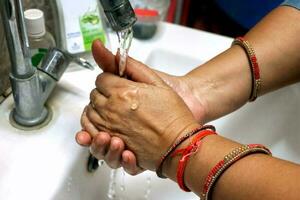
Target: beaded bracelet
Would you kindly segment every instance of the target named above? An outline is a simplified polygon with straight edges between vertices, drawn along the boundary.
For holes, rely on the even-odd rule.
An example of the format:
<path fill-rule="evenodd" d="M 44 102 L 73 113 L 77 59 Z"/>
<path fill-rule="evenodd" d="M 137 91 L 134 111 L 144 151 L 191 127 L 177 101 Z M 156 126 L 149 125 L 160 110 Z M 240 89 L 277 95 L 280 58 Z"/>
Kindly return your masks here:
<path fill-rule="evenodd" d="M 204 125 L 204 126 L 197 128 L 188 133 L 181 137 L 173 143 L 173 144 L 163 155 L 159 161 L 158 165 L 156 172 L 157 176 L 161 178 L 168 178 L 163 175 L 162 170 L 163 164 L 167 157 L 181 144 L 187 139 L 201 131 L 204 130 L 211 129 L 209 130 L 215 131 L 215 127 L 211 125 Z"/>
<path fill-rule="evenodd" d="M 174 152 L 174 153 L 170 155 L 173 157 L 178 155 L 182 155 L 181 158 L 178 163 L 177 172 L 177 182 L 179 186 L 182 190 L 186 192 L 190 192 L 191 190 L 185 185 L 184 180 L 184 174 L 187 163 L 191 155 L 197 152 L 201 144 L 201 141 L 207 136 L 217 134 L 217 133 L 211 130 L 203 130 L 199 132 L 198 133 L 193 139 L 189 145 L 185 148 L 179 149 L 175 151 Z"/>
<path fill-rule="evenodd" d="M 245 51 L 249 60 L 251 72 L 252 82 L 252 87 L 249 99 L 250 102 L 255 101 L 258 95 L 261 85 L 260 71 L 256 56 L 254 50 L 248 41 L 246 40 L 242 37 L 237 37 L 232 43 L 232 45 L 238 45 L 242 47 Z"/>
<path fill-rule="evenodd" d="M 248 145 L 243 145 L 235 149 L 230 153 L 224 157 L 224 159 L 217 163 L 212 169 L 209 173 L 205 181 L 201 198 L 206 200 L 210 199 L 211 192 L 214 185 L 220 176 L 233 164 L 237 161 L 248 155 L 255 153 L 263 153 L 268 155 L 272 155 L 269 149 L 268 149 L 262 145 L 258 144 L 250 144 Z"/>

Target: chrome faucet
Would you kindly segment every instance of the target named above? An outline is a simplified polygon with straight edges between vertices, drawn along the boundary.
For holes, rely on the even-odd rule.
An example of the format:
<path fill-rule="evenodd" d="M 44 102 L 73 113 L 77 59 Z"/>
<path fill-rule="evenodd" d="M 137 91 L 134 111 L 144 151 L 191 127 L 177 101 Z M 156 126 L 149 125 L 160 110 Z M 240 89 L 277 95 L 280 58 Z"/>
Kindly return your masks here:
<path fill-rule="evenodd" d="M 129 0 L 100 0 L 103 9 L 108 21 L 110 24 L 113 30 L 117 32 L 121 31 L 133 26 L 133 25 L 137 20 L 136 16 L 132 7 Z"/>
<path fill-rule="evenodd" d="M 12 112 L 12 117 L 16 123 L 23 126 L 30 127 L 41 124 L 47 117 L 49 112 L 45 105 L 48 98 L 59 80 L 65 71 L 71 61 L 82 62 L 82 60 L 77 59 L 66 53 L 56 48 L 50 49 L 43 60 L 41 67 L 36 68 L 31 65 L 31 56 L 25 23 L 24 20 L 24 13 L 22 0 L 0 0 L 0 9 L 6 36 L 6 39 L 10 57 L 11 65 L 10 81 L 12 88 L 15 106 Z M 90 68 L 92 67 L 87 64 L 86 67 Z"/>

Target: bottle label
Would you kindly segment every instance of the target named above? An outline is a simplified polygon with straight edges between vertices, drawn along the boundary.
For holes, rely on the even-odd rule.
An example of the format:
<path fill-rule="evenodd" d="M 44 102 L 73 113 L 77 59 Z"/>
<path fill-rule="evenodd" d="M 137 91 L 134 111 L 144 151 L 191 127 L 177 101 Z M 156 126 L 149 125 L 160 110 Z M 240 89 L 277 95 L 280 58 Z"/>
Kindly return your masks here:
<path fill-rule="evenodd" d="M 65 37 L 66 42 L 65 47 L 69 53 L 75 54 L 91 50 L 92 41 L 96 39 L 100 39 L 104 44 L 106 41 L 106 34 L 103 26 L 99 9 L 99 4 L 98 0 L 76 0 L 76 3 L 74 3 L 74 0 L 60 0 L 62 10 L 62 14 L 63 18 L 62 19 L 64 23 Z"/>
<path fill-rule="evenodd" d="M 83 37 L 84 47 L 86 51 L 90 51 L 91 50 L 92 42 L 97 39 L 100 39 L 105 45 L 105 33 L 104 33 L 102 25 L 101 20 L 98 9 L 97 5 L 94 10 L 89 10 L 85 12 L 83 16 L 80 17 L 79 22 L 80 20 L 80 24 L 81 32 Z"/>

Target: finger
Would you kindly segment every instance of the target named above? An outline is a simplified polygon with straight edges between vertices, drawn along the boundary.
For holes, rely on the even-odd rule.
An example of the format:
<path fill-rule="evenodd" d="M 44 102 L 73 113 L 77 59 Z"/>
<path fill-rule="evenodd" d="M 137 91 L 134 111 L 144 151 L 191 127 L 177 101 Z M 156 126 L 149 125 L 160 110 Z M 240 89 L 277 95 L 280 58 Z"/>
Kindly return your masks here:
<path fill-rule="evenodd" d="M 139 62 L 132 58 L 128 57 L 127 62 L 125 74 L 132 80 L 138 82 L 146 83 L 151 84 L 161 84 L 163 83 L 161 79 L 155 73 L 155 72 L 145 65 L 143 63 Z M 101 68 L 104 72 L 108 72 L 116 74 L 118 74 L 118 65 L 120 57 L 119 56 L 119 52 L 116 57 L 107 49 L 104 46 L 99 40 L 97 40 L 93 42 L 92 48 L 93 56 L 97 63 Z"/>
<path fill-rule="evenodd" d="M 105 106 L 107 99 L 107 98 L 96 89 L 93 89 L 90 94 L 90 96 L 91 106 L 96 110 L 100 110 Z"/>
<path fill-rule="evenodd" d="M 104 160 L 105 160 L 108 165 L 112 168 L 115 169 L 119 168 L 121 165 L 121 156 L 125 146 L 123 141 L 120 138 L 116 137 L 112 137 L 111 139 L 110 146 Z"/>
<path fill-rule="evenodd" d="M 124 86 L 135 84 L 132 81 L 125 79 L 110 73 L 103 73 L 99 75 L 96 80 L 96 86 L 98 91 L 108 98 L 111 94 L 112 90 L 113 92 L 115 88 L 125 87 Z"/>
<path fill-rule="evenodd" d="M 92 138 L 88 132 L 84 131 L 80 131 L 76 134 L 75 139 L 76 137 L 76 142 L 80 145 L 85 147 L 90 146 L 90 145 L 92 142 Z"/>
<path fill-rule="evenodd" d="M 92 144 L 91 145 L 91 149 L 90 147 L 91 152 L 96 158 L 100 160 L 104 159 L 110 144 L 111 139 L 110 135 L 106 132 L 100 132 L 93 140 Z"/>
<path fill-rule="evenodd" d="M 109 130 L 108 124 L 101 115 L 101 114 L 96 111 L 90 104 L 88 107 L 87 105 L 87 108 L 86 115 L 88 119 L 93 125 L 93 126 L 102 131 L 104 131 L 109 132 L 110 128 Z"/>
<path fill-rule="evenodd" d="M 116 63 L 116 59 L 114 55 L 106 48 L 105 47 L 100 40 L 95 40 L 92 45 L 92 53 L 94 58 L 96 62 L 103 71 L 106 72 L 118 74 L 118 64 Z"/>
<path fill-rule="evenodd" d="M 85 108 L 81 117 L 81 125 L 84 131 L 85 131 L 91 135 L 93 137 L 98 134 L 99 131 L 89 119 L 87 116 L 87 105 L 86 108 Z"/>
<path fill-rule="evenodd" d="M 122 165 L 124 169 L 128 174 L 132 175 L 136 175 L 143 172 L 144 170 L 137 165 L 137 161 L 135 156 L 131 151 L 127 150 L 124 150 L 122 154 Z"/>
<path fill-rule="evenodd" d="M 125 72 L 127 77 L 131 80 L 137 82 L 151 84 L 155 85 L 159 85 L 164 83 L 160 77 L 150 68 L 144 64 L 130 57 L 128 57 L 127 61 L 126 68 Z M 118 53 L 116 57 L 117 64 L 118 63 L 120 59 L 120 55 L 118 51 Z"/>

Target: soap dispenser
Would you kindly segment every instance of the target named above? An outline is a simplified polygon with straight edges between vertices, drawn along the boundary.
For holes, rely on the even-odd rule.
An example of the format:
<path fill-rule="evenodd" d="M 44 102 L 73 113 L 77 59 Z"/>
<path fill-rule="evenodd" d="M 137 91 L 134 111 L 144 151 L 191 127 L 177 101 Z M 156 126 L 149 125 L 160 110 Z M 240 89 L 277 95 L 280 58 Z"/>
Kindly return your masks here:
<path fill-rule="evenodd" d="M 24 12 L 25 20 L 29 42 L 30 50 L 31 48 L 32 62 L 33 66 L 37 67 L 41 62 L 41 61 L 46 53 L 47 53 L 48 49 L 55 46 L 55 41 L 53 37 L 46 29 L 44 15 L 43 11 L 42 11 L 38 9 L 29 9 Z"/>

